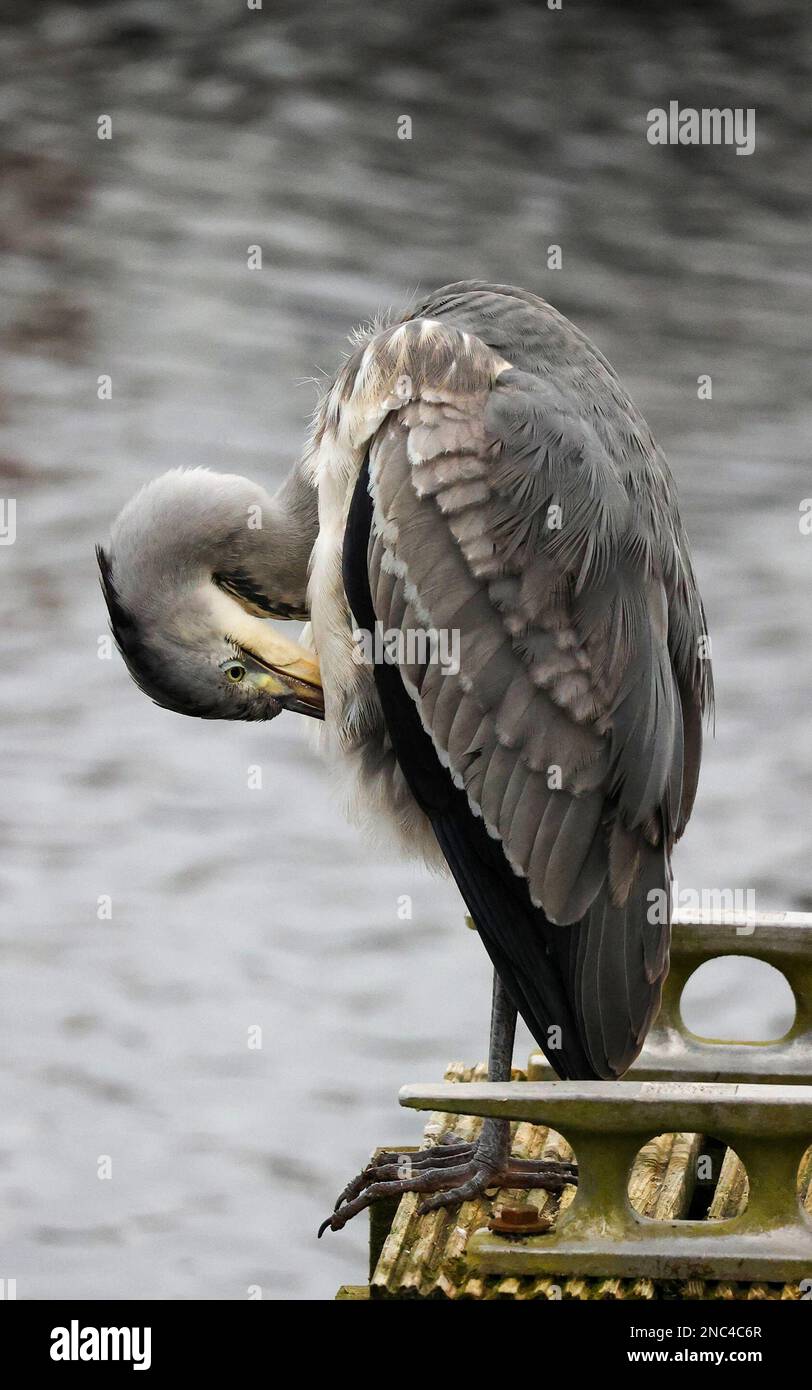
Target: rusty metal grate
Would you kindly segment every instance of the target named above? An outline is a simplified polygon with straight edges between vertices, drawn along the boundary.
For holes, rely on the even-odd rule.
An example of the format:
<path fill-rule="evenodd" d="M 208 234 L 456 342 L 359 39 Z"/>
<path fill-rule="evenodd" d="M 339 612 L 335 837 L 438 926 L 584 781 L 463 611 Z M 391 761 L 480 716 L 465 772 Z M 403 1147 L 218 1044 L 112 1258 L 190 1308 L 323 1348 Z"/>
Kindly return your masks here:
<path fill-rule="evenodd" d="M 800 1280 L 758 1281 L 749 1273 L 738 1281 L 720 1276 L 664 1279 L 640 1274 L 627 1277 L 505 1272 L 500 1266 L 488 1272 L 469 1259 L 468 1250 L 473 1238 L 503 1206 L 528 1206 L 555 1231 L 575 1198 L 576 1188 L 568 1187 L 559 1197 L 545 1192 L 498 1192 L 464 1204 L 455 1211 L 416 1216 L 418 1198 L 411 1194 L 376 1212 L 373 1224 L 373 1256 L 369 1286 L 342 1290 L 341 1297 L 526 1300 L 655 1300 L 662 1297 L 698 1299 L 798 1300 L 801 1296 Z M 662 1221 L 679 1221 L 689 1213 L 695 1189 L 696 1159 L 706 1147 L 703 1135 L 679 1132 L 661 1134 L 644 1144 L 633 1163 L 628 1188 L 636 1208 L 644 1215 Z M 748 1194 L 743 1165 L 729 1149 L 715 1176 L 708 1219 L 736 1217 L 744 1209 Z M 542 1125 L 520 1122 L 513 1126 L 513 1150 L 518 1156 L 531 1158 L 572 1158 L 572 1150 L 560 1134 Z M 428 1120 L 424 1144 L 433 1143 L 450 1128 L 470 1139 L 475 1137 L 481 1121 L 475 1116 L 436 1112 Z M 808 1151 L 797 1183 L 798 1199 L 812 1217 L 812 1151 Z M 455 1063 L 446 1071 L 446 1082 L 486 1081 L 487 1066 L 472 1068 Z M 500 1243 L 516 1248 L 514 1239 Z M 513 1073 L 520 1085 L 524 1073 Z"/>

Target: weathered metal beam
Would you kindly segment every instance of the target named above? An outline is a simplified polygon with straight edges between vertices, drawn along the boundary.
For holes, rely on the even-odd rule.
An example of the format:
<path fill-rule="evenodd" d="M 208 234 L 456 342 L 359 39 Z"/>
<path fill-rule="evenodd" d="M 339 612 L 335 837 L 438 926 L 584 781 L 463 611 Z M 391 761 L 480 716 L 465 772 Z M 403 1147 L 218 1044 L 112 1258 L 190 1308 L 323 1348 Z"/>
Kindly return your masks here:
<path fill-rule="evenodd" d="M 557 1082 L 455 1083 L 404 1087 L 400 1097 L 403 1106 L 467 1115 L 494 1116 L 548 1126 L 562 1134 L 574 1148 L 579 1167 L 579 1191 L 550 1234 L 512 1239 L 479 1229 L 468 1243 L 467 1253 L 474 1270 L 511 1275 L 575 1274 L 592 1276 L 787 1281 L 812 1276 L 812 1223 L 801 1207 L 797 1193 L 798 1170 L 805 1150 L 812 1140 L 812 1086 L 786 1086 L 633 1082 Z M 747 1169 L 750 1196 L 746 1210 L 732 1218 L 709 1221 L 662 1221 L 639 1216 L 630 1206 L 627 1188 L 630 1170 L 641 1144 L 655 1135 L 676 1130 L 710 1134 L 733 1146 Z"/>
<path fill-rule="evenodd" d="M 716 1081 L 734 1083 L 812 1083 L 812 914 L 783 912 L 769 913 L 743 913 L 677 913 L 673 929 L 670 972 L 664 987 L 660 1012 L 640 1055 L 628 1074 L 638 1080 Z M 783 973 L 795 998 L 796 1017 L 785 1037 L 772 1042 L 718 1041 L 698 1037 L 685 1026 L 679 1007 L 684 987 L 695 970 L 706 961 L 728 955 L 761 959 Z M 530 1080 L 551 1079 L 554 1074 L 542 1053 L 533 1052 L 527 1072 Z"/>

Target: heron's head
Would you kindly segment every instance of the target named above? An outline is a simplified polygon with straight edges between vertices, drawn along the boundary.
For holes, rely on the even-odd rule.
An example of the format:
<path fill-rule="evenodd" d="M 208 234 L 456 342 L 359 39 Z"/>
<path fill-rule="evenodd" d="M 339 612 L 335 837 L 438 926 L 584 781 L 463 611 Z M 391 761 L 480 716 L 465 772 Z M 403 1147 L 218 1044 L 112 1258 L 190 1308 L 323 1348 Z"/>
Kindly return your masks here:
<path fill-rule="evenodd" d="M 159 705 L 176 712 L 211 719 L 268 720 L 288 709 L 322 719 L 324 709 L 318 662 L 314 654 L 282 636 L 268 617 L 305 617 L 304 576 L 276 505 L 263 489 L 243 478 L 196 469 L 171 472 L 151 483 L 126 505 L 114 524 L 108 547 L 97 547 L 102 586 L 116 643 L 136 684 Z"/>

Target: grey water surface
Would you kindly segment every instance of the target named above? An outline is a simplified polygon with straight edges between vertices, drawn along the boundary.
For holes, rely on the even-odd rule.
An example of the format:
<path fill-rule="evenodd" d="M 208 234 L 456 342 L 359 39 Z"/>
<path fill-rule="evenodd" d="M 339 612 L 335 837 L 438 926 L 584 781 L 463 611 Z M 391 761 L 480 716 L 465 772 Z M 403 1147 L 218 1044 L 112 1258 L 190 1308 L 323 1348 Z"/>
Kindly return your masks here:
<path fill-rule="evenodd" d="M 661 442 L 675 471 L 709 616 L 718 695 L 717 735 L 708 741 L 697 808 L 674 865 L 680 887 L 753 890 L 758 908 L 810 908 L 812 540 L 798 524 L 810 495 L 810 19 L 805 5 L 539 7 L 532 4 L 278 0 L 258 11 L 227 2 L 5 5 L 0 30 L 3 293 L 2 488 L 17 504 L 17 542 L 0 550 L 4 644 L 0 824 L 0 1277 L 16 1278 L 18 1298 L 245 1298 L 254 1285 L 269 1299 L 326 1298 L 364 1276 L 364 1223 L 315 1243 L 315 1230 L 342 1184 L 380 1142 L 416 1139 L 418 1119 L 396 1107 L 401 1083 L 439 1078 L 448 1059 L 484 1056 L 490 988 L 488 966 L 451 887 L 365 843 L 345 823 L 317 755 L 289 715 L 267 727 L 193 722 L 155 708 L 131 685 L 121 661 L 97 656 L 106 623 L 92 553 L 119 507 L 144 481 L 171 466 L 207 465 L 277 482 L 301 447 L 319 376 L 337 367 L 352 324 L 435 284 L 470 276 L 523 284 L 550 299 L 588 332 L 617 368 Z M 725 965 L 699 988 L 693 1016 L 709 1030 L 780 1034 L 787 1015 L 778 988 Z M 648 145 L 646 111 L 669 103 L 756 108 L 756 151 Z M 262 271 L 246 267 L 250 245 L 262 246 Z M 96 138 L 101 114 L 112 117 L 112 140 Z M 562 247 L 562 269 L 547 269 L 549 245 Z M 112 400 L 97 398 L 99 376 L 112 376 Z M 712 400 L 697 398 L 701 374 L 712 377 Z M 412 140 L 397 139 L 402 114 L 412 117 Z"/>

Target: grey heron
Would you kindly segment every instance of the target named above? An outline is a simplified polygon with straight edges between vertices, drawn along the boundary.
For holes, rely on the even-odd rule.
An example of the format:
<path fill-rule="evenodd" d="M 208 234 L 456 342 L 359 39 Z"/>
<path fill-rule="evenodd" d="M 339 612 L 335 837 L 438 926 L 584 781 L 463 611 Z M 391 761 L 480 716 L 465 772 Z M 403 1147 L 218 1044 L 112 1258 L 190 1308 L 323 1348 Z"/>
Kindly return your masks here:
<path fill-rule="evenodd" d="M 320 400 L 304 456 L 274 497 L 246 479 L 199 470 L 174 471 L 152 482 L 124 508 L 99 559 L 113 631 L 132 676 L 153 699 L 173 710 L 209 718 L 269 719 L 286 708 L 322 719 L 326 754 L 345 769 L 358 817 L 385 818 L 404 848 L 450 869 L 495 969 L 488 1076 L 509 1080 L 517 1014 L 521 1015 L 560 1078 L 612 1080 L 624 1074 L 638 1054 L 656 1011 L 669 963 L 671 852 L 691 814 L 700 766 L 703 718 L 714 700 L 704 612 L 667 462 L 611 366 L 585 335 L 544 300 L 515 287 L 468 281 L 438 289 L 397 321 L 369 326 Z M 573 1166 L 512 1160 L 508 1122 L 486 1119 L 475 1145 L 452 1141 L 420 1152 L 405 1175 L 395 1154 L 385 1155 L 347 1185 L 327 1226 L 337 1229 L 373 1200 L 405 1191 L 424 1193 L 423 1209 L 455 1204 L 493 1187 L 559 1187 L 576 1176 Z M 309 618 L 311 638 L 285 643 L 267 617 Z M 453 632 L 459 661 L 441 663 L 434 647 L 408 638 Z M 383 660 L 359 656 L 359 636 L 381 630 L 388 636 Z"/>

